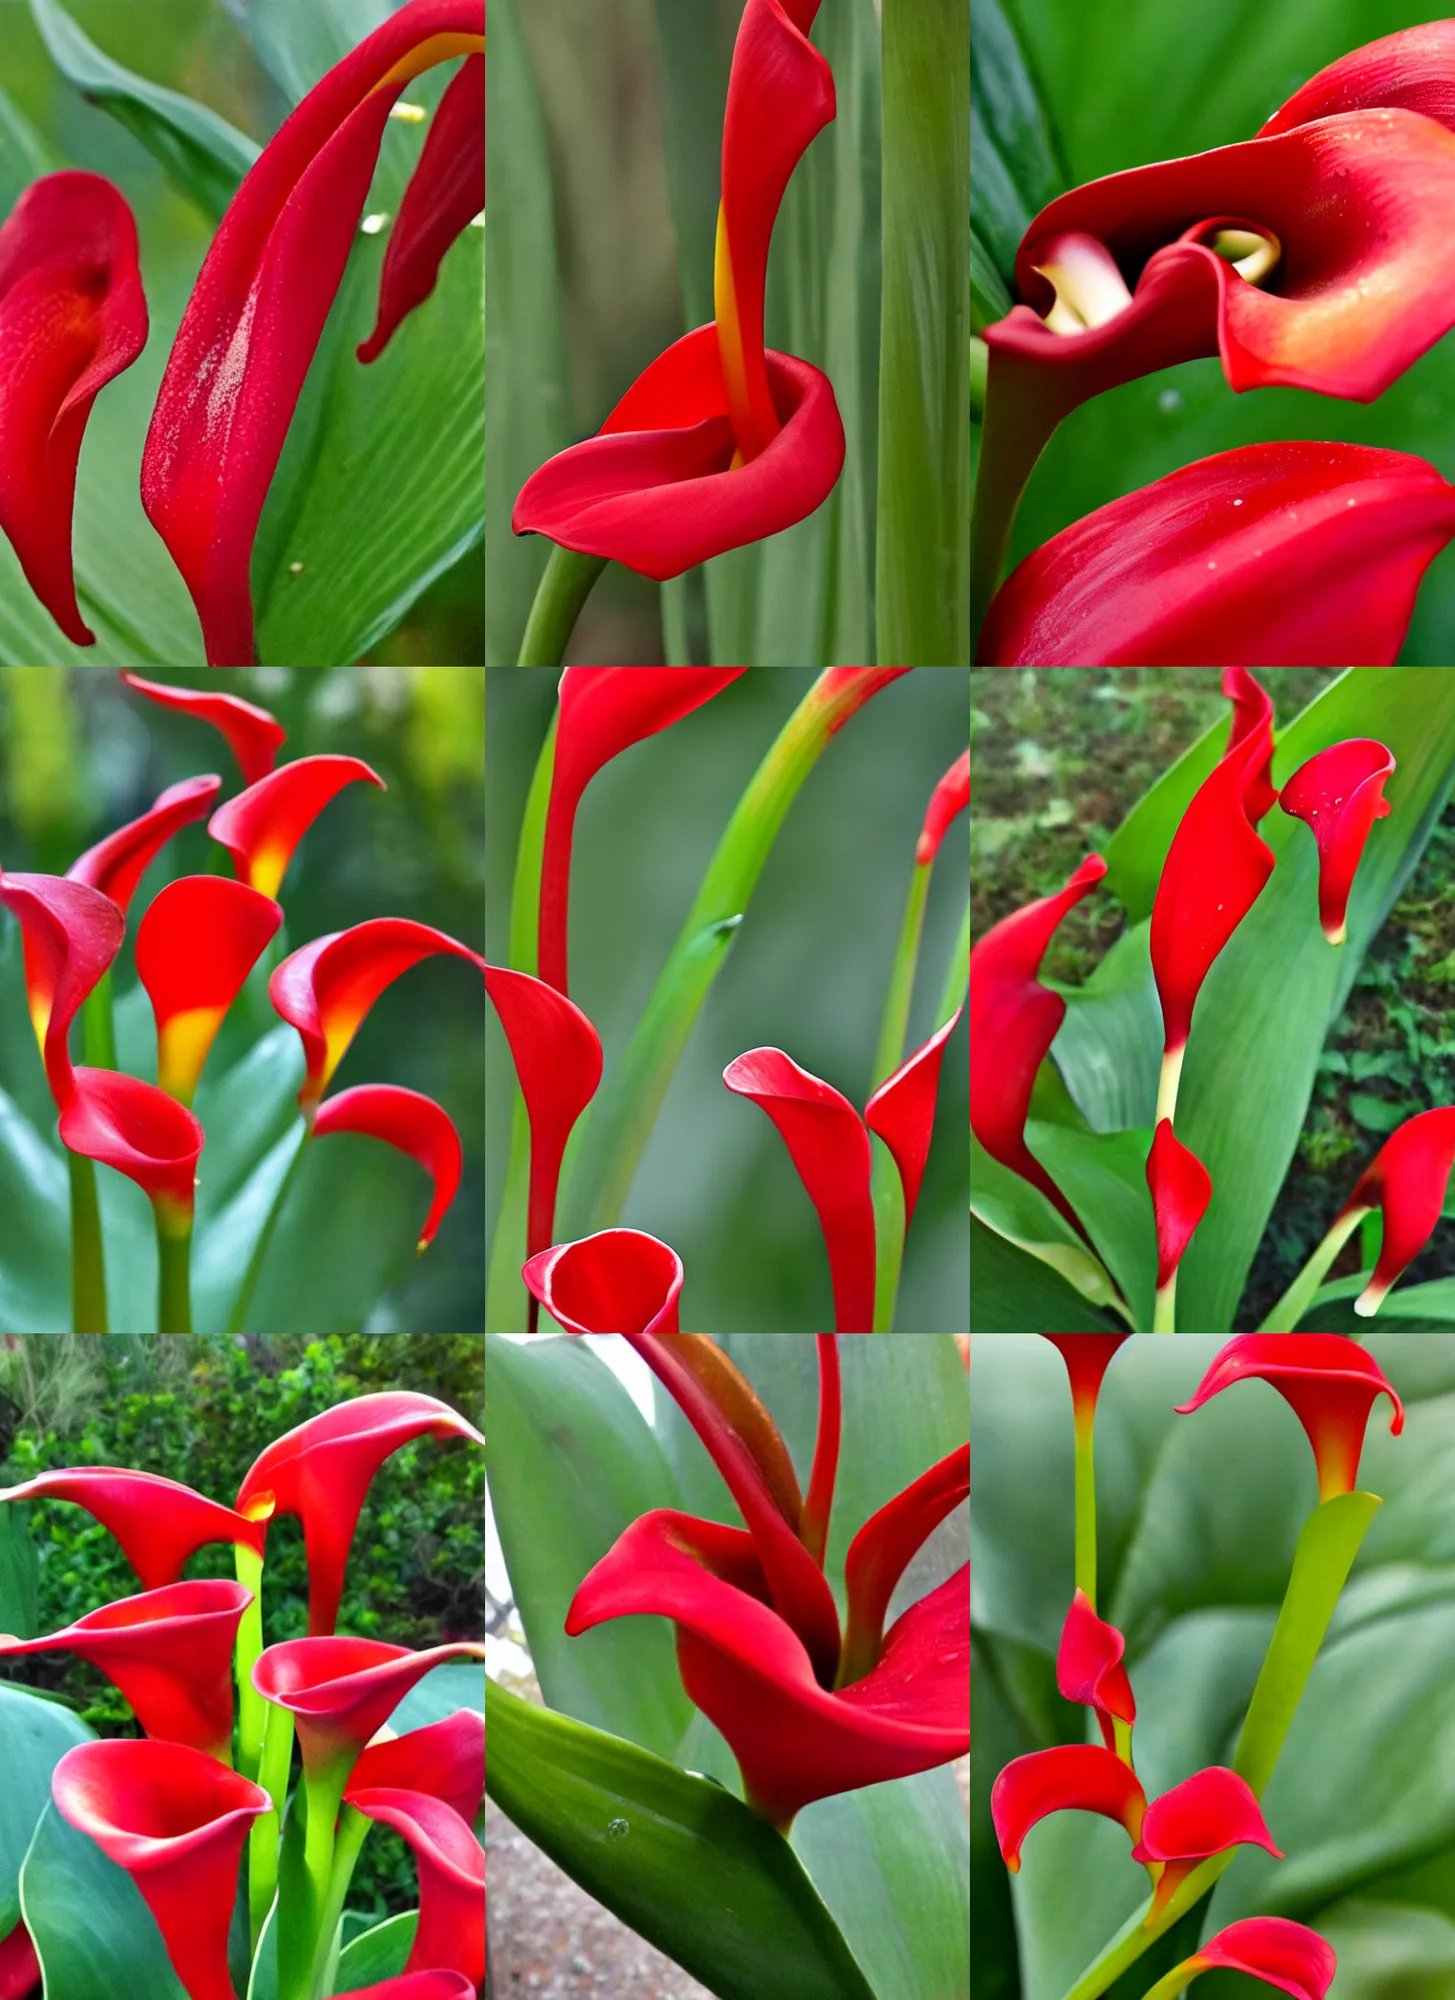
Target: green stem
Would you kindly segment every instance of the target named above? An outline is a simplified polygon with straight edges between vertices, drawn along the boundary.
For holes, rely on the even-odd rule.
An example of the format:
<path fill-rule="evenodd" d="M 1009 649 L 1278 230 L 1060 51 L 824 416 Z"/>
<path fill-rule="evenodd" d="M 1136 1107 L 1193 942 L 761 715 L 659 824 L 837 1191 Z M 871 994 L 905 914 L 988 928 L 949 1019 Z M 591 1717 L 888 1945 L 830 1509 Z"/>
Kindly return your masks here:
<path fill-rule="evenodd" d="M 942 1026 L 967 1000 L 969 960 L 969 904 L 967 900 L 961 926 L 957 936 L 943 993 L 936 1017 L 936 1027 Z"/>
<path fill-rule="evenodd" d="M 517 662 L 518 666 L 559 666 L 580 612 L 607 559 L 583 554 L 554 545 L 533 604 Z"/>
<path fill-rule="evenodd" d="M 1176 1284 L 1177 1274 L 1175 1268 L 1165 1286 L 1158 1287 L 1155 1294 L 1153 1332 L 1159 1334 L 1176 1332 Z"/>
<path fill-rule="evenodd" d="M 233 1545 L 237 1581 L 252 1593 L 252 1603 L 245 1609 L 238 1626 L 235 1650 L 235 1667 L 238 1696 L 238 1770 L 256 1783 L 260 1766 L 268 1705 L 252 1683 L 252 1668 L 263 1650 L 263 1637 L 261 1597 L 263 1562 L 261 1553 L 240 1542 Z"/>
<path fill-rule="evenodd" d="M 332 1975 L 336 1968 L 338 1927 L 353 1872 L 372 1821 L 345 1803 L 339 1818 L 331 1868 L 320 1918 L 312 1974 L 312 1994 L 315 2000 L 320 2000 L 332 1990 Z"/>
<path fill-rule="evenodd" d="M 190 1297 L 190 1252 L 192 1236 L 190 1227 L 183 1233 L 176 1233 L 164 1224 L 158 1212 L 156 1226 L 159 1270 L 158 1332 L 163 1334 L 192 1333 Z"/>
<path fill-rule="evenodd" d="M 1151 1988 L 1143 2000 L 1177 2000 L 1189 1983 L 1203 1969 L 1188 1958 L 1170 1971 Z"/>
<path fill-rule="evenodd" d="M 1363 1218 L 1372 1212 L 1363 1207 L 1353 1209 L 1338 1218 L 1285 1292 L 1269 1312 L 1259 1331 L 1277 1333 L 1294 1331 L 1309 1308 L 1315 1294 L 1344 1244 Z"/>
<path fill-rule="evenodd" d="M 112 972 L 108 968 L 86 999 L 82 1009 L 84 1059 L 90 1067 L 113 1069 L 117 1068 L 112 993 Z"/>
<path fill-rule="evenodd" d="M 269 1793 L 273 1809 L 253 1821 L 249 1835 L 249 1902 L 250 1934 L 254 1953 L 277 1888 L 281 1818 L 286 1800 L 295 1722 L 290 1711 L 264 1701 L 264 1729 L 257 1781 Z"/>
<path fill-rule="evenodd" d="M 1075 1420 L 1075 1586 L 1084 1593 L 1093 1611 L 1096 1607 L 1097 1571 L 1096 1495 L 1094 1465 L 1094 1405 L 1084 1418 L 1078 1410 Z"/>
<path fill-rule="evenodd" d="M 1176 1050 L 1165 1050 L 1160 1069 L 1155 1118 L 1155 1125 L 1159 1127 L 1164 1118 L 1175 1122 L 1175 1112 L 1185 1054 L 1185 1044 Z"/>
<path fill-rule="evenodd" d="M 305 1769 L 306 1812 L 304 1866 L 309 1885 L 313 1950 L 310 1956 L 314 1969 L 326 1955 L 332 1936 L 331 1926 L 327 1941 L 322 1934 L 334 1869 L 336 1838 L 335 1829 L 352 1758 L 340 1758 L 312 1774 Z M 304 1992 L 313 1993 L 313 1973 Z"/>
<path fill-rule="evenodd" d="M 229 1320 L 228 1333 L 234 1335 L 245 1330 L 247 1316 L 288 1194 L 298 1173 L 312 1136 L 311 1127 L 304 1128 L 296 1151 L 274 1197 L 257 1240 Z"/>
<path fill-rule="evenodd" d="M 94 1163 L 87 1157 L 68 1151 L 71 1206 L 72 1327 L 75 1333 L 106 1334 L 109 1329 L 103 1243 Z"/>
<path fill-rule="evenodd" d="M 903 1055 L 931 868 L 929 864 L 915 864 L 885 999 L 870 1088 L 875 1090 L 898 1068 Z M 875 1220 L 876 1271 L 873 1331 L 892 1332 L 906 1228 L 902 1182 L 889 1149 L 874 1137 L 871 1189 Z"/>

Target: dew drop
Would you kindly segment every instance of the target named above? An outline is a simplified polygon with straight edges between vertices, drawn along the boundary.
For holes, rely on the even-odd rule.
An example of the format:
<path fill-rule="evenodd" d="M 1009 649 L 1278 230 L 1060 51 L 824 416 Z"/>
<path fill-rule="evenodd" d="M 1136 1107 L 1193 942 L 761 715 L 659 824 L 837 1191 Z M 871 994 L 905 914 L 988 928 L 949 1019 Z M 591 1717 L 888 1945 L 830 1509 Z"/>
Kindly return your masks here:
<path fill-rule="evenodd" d="M 625 1819 L 618 1817 L 609 1821 L 606 1828 L 607 1837 L 615 1841 L 619 1841 L 625 1838 L 630 1831 L 629 1824 Z"/>
<path fill-rule="evenodd" d="M 381 233 L 390 219 L 388 212 L 374 212 L 364 217 L 360 224 L 361 233 L 371 236 Z"/>
<path fill-rule="evenodd" d="M 1244 503 L 1243 498 L 1234 498 L 1231 504 L 1236 507 L 1241 507 Z"/>
<path fill-rule="evenodd" d="M 1171 388 L 1166 388 L 1158 394 L 1158 408 L 1165 414 L 1173 414 L 1182 408 L 1183 398 L 1178 390 Z"/>

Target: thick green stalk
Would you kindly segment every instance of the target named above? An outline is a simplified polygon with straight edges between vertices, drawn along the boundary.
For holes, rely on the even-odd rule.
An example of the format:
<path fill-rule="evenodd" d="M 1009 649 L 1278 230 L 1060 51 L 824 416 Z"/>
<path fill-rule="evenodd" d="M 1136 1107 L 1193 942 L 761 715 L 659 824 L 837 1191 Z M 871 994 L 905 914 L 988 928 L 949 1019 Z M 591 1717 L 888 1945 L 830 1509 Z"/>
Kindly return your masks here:
<path fill-rule="evenodd" d="M 352 1759 L 340 1757 L 323 1769 L 304 1773 L 307 1810 L 305 1828 L 304 1865 L 309 1887 L 311 1936 L 314 1944 L 305 1978 L 296 1993 L 280 1993 L 280 2000 L 312 2000 L 315 1970 L 326 1956 L 332 1933 L 326 1942 L 322 1936 L 335 1860 L 336 1824 Z"/>
<path fill-rule="evenodd" d="M 1176 1273 L 1175 1268 L 1166 1284 L 1157 1288 L 1154 1303 L 1153 1333 L 1176 1333 Z"/>
<path fill-rule="evenodd" d="M 1151 1988 L 1143 2000 L 1176 2000 L 1185 1990 L 1189 1982 L 1204 1968 L 1199 1966 L 1189 1959 L 1183 1961 L 1170 1971 Z"/>
<path fill-rule="evenodd" d="M 237 1767 L 241 1774 L 258 1782 L 268 1704 L 252 1683 L 252 1668 L 263 1650 L 262 1593 L 263 1555 L 241 1542 L 234 1546 L 235 1570 L 238 1582 L 252 1593 L 252 1601 L 243 1613 L 238 1626 L 235 1649 L 235 1675 L 238 1692 L 238 1742 Z"/>
<path fill-rule="evenodd" d="M 248 1866 L 250 1935 L 254 1953 L 277 1888 L 281 1818 L 286 1799 L 294 1734 L 293 1713 L 273 1703 L 264 1702 L 264 1731 L 257 1781 L 270 1796 L 273 1809 L 254 1820 L 250 1829 Z"/>
<path fill-rule="evenodd" d="M 82 1011 L 84 1059 L 90 1067 L 115 1069 L 117 1065 L 114 1025 L 111 969 L 107 969 L 85 1000 Z"/>
<path fill-rule="evenodd" d="M 190 1297 L 190 1253 L 192 1234 L 190 1226 L 185 1233 L 176 1233 L 164 1223 L 159 1211 L 155 1222 L 159 1267 L 158 1332 L 165 1334 L 192 1333 Z"/>
<path fill-rule="evenodd" d="M 1075 1415 L 1075 1587 L 1084 1593 L 1093 1611 L 1096 1607 L 1097 1569 L 1096 1492 L 1094 1466 L 1094 1434 L 1095 1402 L 1084 1410 L 1078 1409 Z"/>
<path fill-rule="evenodd" d="M 1269 1312 L 1258 1331 L 1276 1333 L 1294 1331 L 1311 1304 L 1316 1293 L 1343 1246 L 1363 1218 L 1371 1213 L 1367 1208 L 1355 1208 L 1337 1219 L 1285 1292 Z"/>
<path fill-rule="evenodd" d="M 106 1334 L 109 1329 L 103 1243 L 94 1163 L 90 1158 L 68 1151 L 67 1156 L 70 1181 L 71 1231 L 72 1326 L 75 1333 Z"/>
<path fill-rule="evenodd" d="M 580 554 L 557 545 L 553 548 L 540 582 L 523 639 L 517 664 L 521 666 L 559 666 L 581 610 L 607 559 Z"/>
<path fill-rule="evenodd" d="M 969 958 L 969 905 L 968 900 L 951 958 L 950 966 L 936 1019 L 936 1027 L 941 1026 L 967 1001 Z"/>
<path fill-rule="evenodd" d="M 902 1061 L 931 867 L 928 863 L 915 865 L 885 999 L 871 1082 L 871 1091 L 890 1077 Z M 876 1136 L 872 1142 L 871 1190 L 875 1221 L 876 1261 L 874 1332 L 892 1331 L 906 1233 L 903 1188 L 892 1154 Z"/>
<path fill-rule="evenodd" d="M 229 1334 L 236 1334 L 245 1330 L 247 1316 L 288 1194 L 298 1173 L 312 1136 L 311 1127 L 305 1127 L 301 1134 L 297 1149 L 278 1188 L 263 1224 L 234 1304 L 228 1327 Z"/>
<path fill-rule="evenodd" d="M 320 1917 L 312 1978 L 312 2000 L 320 2000 L 333 1991 L 333 1976 L 337 1965 L 339 1924 L 355 1865 L 372 1822 L 350 1805 L 344 1804 L 339 1817 L 331 1870 Z"/>

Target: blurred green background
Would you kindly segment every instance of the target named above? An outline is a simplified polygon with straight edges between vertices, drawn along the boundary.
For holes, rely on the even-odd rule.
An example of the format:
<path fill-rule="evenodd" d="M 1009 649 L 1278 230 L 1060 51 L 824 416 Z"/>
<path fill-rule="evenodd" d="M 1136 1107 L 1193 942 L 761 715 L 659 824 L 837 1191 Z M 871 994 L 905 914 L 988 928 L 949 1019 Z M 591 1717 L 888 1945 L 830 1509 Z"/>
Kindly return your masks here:
<path fill-rule="evenodd" d="M 142 358 L 103 392 L 90 419 L 78 483 L 76 547 L 78 571 L 84 571 L 88 555 L 115 545 L 117 506 L 127 509 L 126 529 L 144 546 L 153 536 L 139 505 L 140 440 L 176 325 L 212 233 L 206 217 L 169 182 L 155 156 L 112 116 L 88 103 L 51 60 L 24 0 L 0 0 L 0 219 L 36 166 L 26 171 L 24 141 L 16 142 L 6 98 L 55 157 L 49 164 L 80 167 L 105 175 L 121 189 L 136 214 L 152 331 Z M 146 78 L 197 99 L 262 145 L 279 126 L 292 105 L 255 54 L 242 24 L 250 7 L 267 7 L 271 0 L 63 0 L 71 20 L 109 57 Z M 484 658 L 484 551 L 479 541 L 431 584 L 395 629 L 368 652 L 368 661 L 391 664 L 477 662 Z M 320 47 L 331 41 L 334 21 L 367 30 L 384 19 L 398 0 L 295 0 L 299 11 L 324 15 L 315 35 Z M 380 175 L 399 174 L 418 156 L 422 128 L 390 122 Z M 191 642 L 197 626 L 178 576 L 161 615 Z M 463 272 L 467 246 L 455 245 L 446 259 L 445 293 Z M 0 636 L 12 657 L 27 658 L 27 647 L 9 631 L 0 605 Z M 441 70 L 410 87 L 410 95 L 432 101 Z M 385 385 L 382 375 L 354 386 L 365 396 Z M 65 642 L 53 628 L 52 658 L 63 658 Z M 99 460 L 126 459 L 125 478 Z M 359 253 L 372 262 L 385 239 Z"/>
<path fill-rule="evenodd" d="M 429 923 L 478 950 L 483 929 L 483 667 L 376 667 L 329 669 L 256 668 L 230 676 L 229 687 L 271 710 L 288 730 L 284 759 L 325 752 L 357 755 L 375 767 L 390 789 L 350 786 L 314 821 L 290 864 L 280 897 L 287 913 L 278 952 L 377 915 L 403 915 Z M 202 771 L 219 771 L 228 797 L 241 786 L 230 752 L 212 728 L 131 694 L 108 669 L 0 668 L 0 867 L 63 874 L 83 849 L 148 808 L 161 788 Z M 365 1330 L 469 1332 L 481 1325 L 483 1301 L 482 1171 L 484 1130 L 480 985 L 468 968 L 442 957 L 425 960 L 379 997 L 340 1066 L 332 1090 L 367 1081 L 390 1081 L 423 1091 L 443 1104 L 459 1129 L 466 1157 L 461 1187 L 428 1253 L 398 1271 Z M 17 1080 L 10 1083 L 38 1130 L 54 1133 L 54 1113 L 26 1016 L 15 923 L 0 920 L 0 1028 Z M 133 986 L 136 925 L 154 893 L 170 878 L 207 871 L 218 854 L 203 821 L 182 829 L 143 877 L 132 905 L 116 976 L 117 1000 Z M 255 976 L 224 1028 L 209 1063 L 209 1076 L 236 1058 L 238 1042 L 277 1022 Z M 428 1181 L 410 1164 L 405 1185 L 421 1220 L 428 1205 Z"/>
<path fill-rule="evenodd" d="M 698 1019 L 669 1091 L 621 1221 L 669 1241 L 685 1262 L 683 1324 L 703 1332 L 823 1330 L 833 1319 L 827 1258 L 817 1219 L 775 1128 L 763 1113 L 722 1086 L 722 1068 L 750 1047 L 776 1045 L 862 1108 L 920 825 L 931 790 L 966 743 L 967 671 L 923 668 L 887 686 L 835 738 L 809 776 L 778 835 L 736 941 Z M 754 669 L 686 720 L 615 758 L 591 784 L 577 820 L 571 899 L 572 994 L 602 1037 L 608 1074 L 636 1024 L 734 804 L 814 676 L 808 669 Z M 896 1325 L 900 1331 L 955 1331 L 968 1324 L 968 1062 L 965 1020 L 947 1044 L 926 1178 L 909 1236 Z M 549 669 L 488 672 L 487 959 L 504 963 L 514 848 L 526 790 L 554 703 L 557 676 Z M 962 820 L 948 833 L 933 875 L 910 1026 L 911 1048 L 931 1031 L 965 897 L 966 837 Z M 493 1223 L 503 1179 L 514 1077 L 508 1050 L 492 1011 L 487 1022 L 487 1214 Z"/>
<path fill-rule="evenodd" d="M 1429 9 L 1401 0 L 1280 0 L 1276 6 L 1233 0 L 1000 0 L 1019 38 L 1045 114 L 1039 173 L 1025 157 L 1011 166 L 1022 183 L 1025 222 L 1056 191 L 1112 172 L 1245 140 L 1313 73 L 1363 43 L 1431 18 Z M 1266 439 L 1340 440 L 1416 453 L 1455 479 L 1455 344 L 1447 335 L 1371 406 L 1281 387 L 1233 395 L 1217 360 L 1196 361 L 1142 378 L 1083 404 L 1060 426 L 1033 475 L 1018 516 L 1011 552 L 1012 563 L 1093 509 L 1209 454 Z M 1455 548 L 1435 558 L 1421 589 L 1401 660 L 1414 663 L 1455 663 Z M 971 171 L 984 199 L 993 165 L 990 149 L 976 142 Z"/>

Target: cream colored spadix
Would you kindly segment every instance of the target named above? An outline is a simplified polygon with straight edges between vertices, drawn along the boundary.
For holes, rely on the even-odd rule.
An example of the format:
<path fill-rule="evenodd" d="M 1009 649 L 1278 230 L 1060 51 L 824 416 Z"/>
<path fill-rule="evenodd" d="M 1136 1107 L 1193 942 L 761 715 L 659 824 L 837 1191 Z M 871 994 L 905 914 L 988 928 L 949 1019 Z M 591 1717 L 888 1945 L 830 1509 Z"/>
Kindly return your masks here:
<path fill-rule="evenodd" d="M 1120 314 L 1131 302 L 1131 294 L 1106 244 L 1083 232 L 1067 232 L 1052 239 L 1036 269 L 1055 287 L 1056 299 L 1044 320 L 1050 331 L 1072 335 L 1103 324 Z"/>
<path fill-rule="evenodd" d="M 1208 238 L 1208 246 L 1220 257 L 1229 263 L 1248 283 L 1256 285 L 1275 268 L 1281 257 L 1281 241 L 1272 231 L 1240 228 L 1220 228 Z"/>

